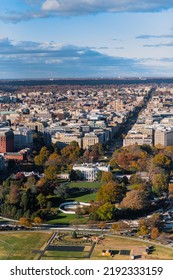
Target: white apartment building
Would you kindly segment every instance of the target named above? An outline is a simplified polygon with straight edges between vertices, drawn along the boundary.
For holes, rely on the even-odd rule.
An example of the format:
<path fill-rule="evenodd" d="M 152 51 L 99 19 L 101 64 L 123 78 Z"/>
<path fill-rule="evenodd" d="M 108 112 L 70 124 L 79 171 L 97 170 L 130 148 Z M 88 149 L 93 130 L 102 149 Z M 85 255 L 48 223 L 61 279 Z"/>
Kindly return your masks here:
<path fill-rule="evenodd" d="M 83 149 L 87 149 L 92 146 L 98 143 L 104 144 L 102 143 L 104 143 L 103 138 L 103 133 L 101 133 L 96 135 L 94 132 L 89 132 L 91 133 L 86 133 L 84 137 L 83 138 Z"/>
<path fill-rule="evenodd" d="M 155 145 L 160 145 L 164 147 L 173 145 L 173 127 L 159 127 L 155 129 L 154 138 L 154 145 L 157 146 Z"/>
<path fill-rule="evenodd" d="M 59 146 L 60 148 L 70 144 L 70 143 L 74 141 L 77 142 L 80 148 L 82 147 L 82 140 L 81 133 L 61 133 L 57 132 L 55 136 L 55 137 L 52 138 L 52 142 L 57 144 L 58 148 Z"/>
<path fill-rule="evenodd" d="M 22 128 L 17 128 L 17 130 L 13 130 L 14 134 L 14 149 L 17 151 L 24 148 L 28 148 L 32 147 L 33 143 L 33 131 L 32 131 L 27 128 L 21 127 Z"/>
<path fill-rule="evenodd" d="M 128 147 L 126 146 L 137 145 L 135 144 L 140 145 L 146 144 L 149 145 L 153 145 L 153 139 L 152 135 L 143 134 L 138 132 L 131 132 L 126 135 L 126 136 L 123 140 L 123 146 Z"/>

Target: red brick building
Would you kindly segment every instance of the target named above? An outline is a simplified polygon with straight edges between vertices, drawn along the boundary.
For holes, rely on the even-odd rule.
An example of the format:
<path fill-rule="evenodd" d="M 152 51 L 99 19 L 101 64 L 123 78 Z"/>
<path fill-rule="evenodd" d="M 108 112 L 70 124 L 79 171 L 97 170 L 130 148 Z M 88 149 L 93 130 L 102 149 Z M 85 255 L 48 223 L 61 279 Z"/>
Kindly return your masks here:
<path fill-rule="evenodd" d="M 12 130 L 10 128 L 9 130 L 5 129 L 0 129 L 0 153 L 13 152 L 14 150 L 14 134 Z"/>
<path fill-rule="evenodd" d="M 5 153 L 4 156 L 5 159 L 10 160 L 23 161 L 25 158 L 26 160 L 26 158 L 25 154 L 17 153 Z"/>

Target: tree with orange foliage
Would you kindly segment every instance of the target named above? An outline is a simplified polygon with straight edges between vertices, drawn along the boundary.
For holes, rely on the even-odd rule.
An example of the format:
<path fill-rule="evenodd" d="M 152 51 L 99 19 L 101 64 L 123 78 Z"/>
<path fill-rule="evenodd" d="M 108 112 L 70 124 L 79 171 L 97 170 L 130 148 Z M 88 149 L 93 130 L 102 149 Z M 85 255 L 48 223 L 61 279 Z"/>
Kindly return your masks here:
<path fill-rule="evenodd" d="M 156 239 L 158 237 L 159 233 L 159 231 L 157 227 L 154 227 L 151 231 L 151 237 L 152 239 Z"/>

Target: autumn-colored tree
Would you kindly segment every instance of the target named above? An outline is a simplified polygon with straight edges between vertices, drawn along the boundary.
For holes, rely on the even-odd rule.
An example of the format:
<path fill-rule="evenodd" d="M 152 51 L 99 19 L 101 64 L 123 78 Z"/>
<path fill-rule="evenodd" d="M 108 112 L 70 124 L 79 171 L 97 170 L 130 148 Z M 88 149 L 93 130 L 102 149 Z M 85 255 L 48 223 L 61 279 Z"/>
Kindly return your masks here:
<path fill-rule="evenodd" d="M 130 191 L 126 193 L 126 195 L 122 201 L 120 205 L 123 208 L 125 208 L 133 210 L 140 210 L 145 209 L 147 208 L 149 204 L 148 202 L 147 193 L 145 191 L 141 191 L 141 190 L 136 189 L 131 191 Z"/>
<path fill-rule="evenodd" d="M 113 181 L 111 181 L 101 187 L 97 193 L 96 197 L 98 201 L 111 202 L 116 202 L 116 201 L 120 202 L 125 195 L 126 191 L 127 191 L 126 187 L 119 185 L 115 182 Z"/>
<path fill-rule="evenodd" d="M 106 203 L 99 207 L 97 211 L 97 216 L 98 214 L 99 220 L 100 220 L 104 221 L 113 219 L 114 215 L 115 208 L 114 205 L 110 204 L 112 203 L 107 202 Z"/>
<path fill-rule="evenodd" d="M 61 165 L 63 160 L 61 156 L 54 152 L 54 153 L 51 154 L 46 162 L 46 166 L 56 166 L 56 167 Z"/>
<path fill-rule="evenodd" d="M 170 158 L 167 156 L 161 153 L 160 153 L 156 155 L 155 155 L 153 159 L 153 161 L 154 165 L 162 168 L 170 169 L 172 163 L 171 158 Z"/>
<path fill-rule="evenodd" d="M 37 192 L 36 188 L 36 184 L 37 180 L 36 180 L 35 176 L 29 176 L 27 179 L 26 183 L 24 185 L 25 189 L 27 190 L 31 189 L 33 192 Z"/>
<path fill-rule="evenodd" d="M 165 154 L 169 157 L 170 157 L 173 162 L 173 146 L 167 146 L 165 149 L 164 154 Z"/>
<path fill-rule="evenodd" d="M 159 233 L 159 231 L 157 227 L 154 227 L 151 231 L 151 237 L 152 239 L 156 239 L 158 237 Z"/>
<path fill-rule="evenodd" d="M 69 163 L 74 162 L 80 157 L 81 153 L 81 149 L 79 147 L 77 142 L 74 141 L 69 144 L 71 145 L 68 145 L 61 150 L 61 154 L 63 158 L 64 163 Z"/>
<path fill-rule="evenodd" d="M 117 222 L 113 224 L 112 223 L 111 229 L 114 231 L 121 231 L 128 230 L 129 229 L 129 225 L 126 223 L 122 221 L 118 221 L 120 222 Z"/>
<path fill-rule="evenodd" d="M 22 216 L 19 220 L 19 224 L 23 226 L 30 227 L 32 227 L 32 224 L 29 218 L 23 217 Z"/>
<path fill-rule="evenodd" d="M 20 199 L 20 191 L 18 187 L 17 186 L 13 186 L 10 191 L 9 195 L 8 200 L 10 204 L 15 204 L 19 203 Z"/>
<path fill-rule="evenodd" d="M 47 160 L 49 156 L 49 152 L 47 148 L 46 147 L 42 147 L 40 151 L 39 155 L 35 156 L 34 160 L 35 164 L 39 166 L 43 166 L 46 161 Z"/>
<path fill-rule="evenodd" d="M 102 156 L 104 152 L 103 145 L 101 143 L 97 143 L 93 145 L 91 149 L 93 150 L 91 151 L 96 151 L 94 152 L 98 153 L 99 156 Z"/>
<path fill-rule="evenodd" d="M 48 166 L 44 171 L 44 175 L 46 180 L 51 180 L 49 181 L 56 179 L 57 177 L 57 170 L 56 166 Z"/>
<path fill-rule="evenodd" d="M 139 184 L 143 183 L 143 180 L 139 174 L 134 174 L 130 177 L 129 182 L 131 184 Z"/>
<path fill-rule="evenodd" d="M 169 189 L 168 187 L 169 193 L 169 197 L 173 198 L 173 183 L 172 183 L 170 184 L 169 185 Z"/>
<path fill-rule="evenodd" d="M 151 217 L 147 219 L 147 223 L 150 228 L 154 228 L 157 227 L 158 229 L 162 229 L 164 224 L 162 217 L 163 216 L 159 213 L 153 213 L 155 214 L 151 215 Z"/>
<path fill-rule="evenodd" d="M 21 172 L 18 172 L 15 176 L 16 181 L 17 180 L 20 180 L 25 179 L 25 175 Z"/>
<path fill-rule="evenodd" d="M 132 154 L 130 154 L 128 150 L 123 150 L 119 152 L 118 153 L 116 157 L 116 161 L 118 165 L 119 166 L 124 169 L 127 169 L 128 170 L 130 166 L 130 163 L 133 157 Z"/>
<path fill-rule="evenodd" d="M 36 186 L 36 187 L 40 188 L 44 187 L 47 182 L 46 178 L 44 177 L 42 177 L 37 181 Z"/>
<path fill-rule="evenodd" d="M 90 156 L 90 152 L 87 148 L 84 153 L 84 155 L 83 155 L 86 160 L 89 160 Z"/>
<path fill-rule="evenodd" d="M 104 171 L 103 173 L 102 171 L 101 180 L 99 180 L 103 183 L 107 183 L 113 180 L 113 176 L 112 172 L 108 172 Z"/>
<path fill-rule="evenodd" d="M 34 223 L 35 224 L 40 225 L 43 221 L 41 218 L 37 216 L 38 217 L 35 217 L 33 221 Z"/>
<path fill-rule="evenodd" d="M 112 169 L 114 168 L 118 168 L 118 165 L 115 158 L 112 158 L 109 163 Z"/>
<path fill-rule="evenodd" d="M 102 221 L 102 222 L 99 223 L 99 228 L 102 229 L 102 230 L 106 228 L 106 223 Z"/>
<path fill-rule="evenodd" d="M 163 192 L 168 190 L 168 176 L 163 174 L 155 174 L 152 179 L 152 185 L 153 185 L 152 189 L 157 195 L 161 195 L 162 193 Z"/>
<path fill-rule="evenodd" d="M 149 234 L 149 230 L 146 225 L 142 225 L 137 233 L 138 236 L 144 236 L 148 234 Z"/>

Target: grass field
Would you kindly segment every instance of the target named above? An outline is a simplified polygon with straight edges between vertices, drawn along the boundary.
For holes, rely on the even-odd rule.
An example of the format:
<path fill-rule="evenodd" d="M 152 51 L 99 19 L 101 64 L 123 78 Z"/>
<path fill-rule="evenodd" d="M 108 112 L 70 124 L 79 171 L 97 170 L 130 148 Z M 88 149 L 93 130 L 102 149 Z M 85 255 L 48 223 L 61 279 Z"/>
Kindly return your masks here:
<path fill-rule="evenodd" d="M 80 247 L 78 246 L 77 245 L 73 251 L 73 249 L 69 248 L 71 247 L 67 245 L 67 249 L 65 250 L 54 251 L 52 250 L 47 250 L 42 259 L 43 260 L 55 259 L 56 260 L 69 259 L 73 260 L 78 259 L 87 259 L 88 257 L 89 251 L 90 253 L 91 246 L 85 245 L 83 250 L 74 250 L 76 249 Z"/>
<path fill-rule="evenodd" d="M 68 226 L 69 224 L 73 224 L 73 221 L 76 220 L 76 215 L 74 214 L 69 214 L 59 213 L 57 216 L 57 218 L 55 218 L 46 222 L 48 224 L 54 225 L 59 224 L 66 225 Z M 78 220 L 80 223 L 81 224 L 87 223 L 86 222 L 86 218 L 78 218 Z"/>
<path fill-rule="evenodd" d="M 127 260 L 131 257 L 118 254 L 117 255 L 116 253 L 114 257 L 108 257 L 102 256 L 102 250 L 129 250 L 135 255 L 141 255 L 142 257 L 138 259 L 145 259 L 150 260 L 148 259 L 163 260 L 173 260 L 173 248 L 171 249 L 163 247 L 158 245 L 154 245 L 154 249 L 152 253 L 148 255 L 144 255 L 143 253 L 145 250 L 146 246 L 151 246 L 152 244 L 148 242 L 144 242 L 136 240 L 129 239 L 127 238 L 117 237 L 113 237 L 109 236 L 111 237 L 106 237 L 101 243 L 97 244 L 93 253 L 91 259 L 99 259 L 108 260 L 112 259 L 123 260 Z"/>
<path fill-rule="evenodd" d="M 159 245 L 154 245 L 154 249 L 152 253 L 148 255 L 144 255 L 143 253 L 146 247 L 151 245 L 151 243 L 121 237 L 113 236 L 107 236 L 96 245 L 90 259 L 93 260 L 129 260 L 131 256 L 127 255 L 120 255 L 122 250 L 128 251 L 134 254 L 138 259 L 157 260 L 173 260 L 173 249 L 166 248 Z M 44 246 L 50 237 L 53 232 L 8 232 L 2 233 L 1 231 L 0 236 L 0 259 L 3 260 L 7 259 L 10 260 L 31 260 L 39 258 L 36 253 L 32 253 L 32 250 L 41 250 Z M 60 242 L 61 243 L 56 242 L 49 247 L 43 256 L 42 260 L 51 260 L 80 259 L 86 260 L 91 249 L 91 244 L 85 243 L 71 244 L 79 248 L 73 250 L 71 246 L 66 243 Z M 103 256 L 102 253 L 103 250 L 112 250 L 116 252 L 113 256 Z M 62 250 L 57 248 L 51 248 L 52 245 L 56 247 L 57 246 L 61 246 L 65 247 Z"/>
<path fill-rule="evenodd" d="M 66 183 L 66 186 L 72 188 L 78 187 L 79 188 L 100 188 L 103 184 L 104 183 L 96 182 L 70 182 Z"/>
<path fill-rule="evenodd" d="M 0 235 L 0 259 L 2 260 L 6 259 L 11 260 L 26 260 L 30 259 L 31 260 L 35 258 L 36 254 L 32 253 L 32 250 L 39 250 L 47 241 L 50 237 L 51 235 L 51 231 L 50 233 L 44 232 L 11 232 L 7 231 L 9 232 L 1 232 Z"/>
<path fill-rule="evenodd" d="M 90 202 L 92 200 L 96 200 L 96 193 L 91 193 L 87 194 L 84 194 L 80 196 L 80 195 L 76 197 L 75 195 L 75 197 L 71 196 L 71 200 L 70 198 L 71 201 L 74 197 L 74 201 L 81 202 Z"/>

